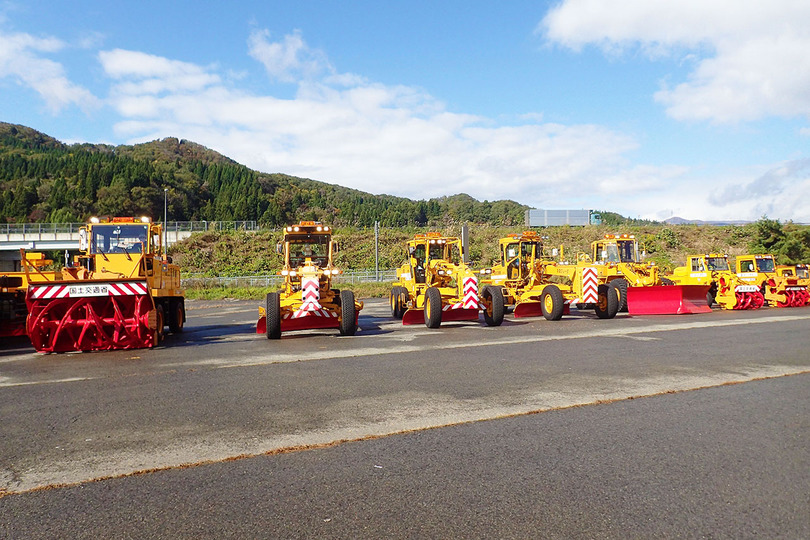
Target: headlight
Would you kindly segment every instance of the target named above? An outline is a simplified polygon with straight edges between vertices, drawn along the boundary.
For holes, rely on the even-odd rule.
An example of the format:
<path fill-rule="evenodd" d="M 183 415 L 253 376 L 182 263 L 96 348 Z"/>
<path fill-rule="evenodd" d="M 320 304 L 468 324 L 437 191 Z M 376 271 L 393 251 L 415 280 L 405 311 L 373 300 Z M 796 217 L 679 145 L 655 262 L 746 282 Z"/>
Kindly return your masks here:
<path fill-rule="evenodd" d="M 336 275 L 340 273 L 340 270 L 335 268 L 331 270 L 331 274 L 334 275 Z"/>
<path fill-rule="evenodd" d="M 281 273 L 282 276 L 286 276 L 289 275 L 289 271 L 287 270 L 282 270 Z"/>

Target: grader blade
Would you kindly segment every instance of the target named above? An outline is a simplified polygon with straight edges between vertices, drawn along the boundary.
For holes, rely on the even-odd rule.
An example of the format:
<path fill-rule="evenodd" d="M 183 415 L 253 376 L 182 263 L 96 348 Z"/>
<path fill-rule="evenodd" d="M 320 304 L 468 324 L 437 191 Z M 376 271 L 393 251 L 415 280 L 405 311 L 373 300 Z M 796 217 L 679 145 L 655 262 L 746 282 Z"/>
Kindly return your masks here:
<path fill-rule="evenodd" d="M 538 317 L 543 316 L 542 306 L 542 302 L 521 302 L 515 306 L 513 315 L 515 318 L 532 317 Z"/>
<path fill-rule="evenodd" d="M 407 309 L 403 315 L 402 320 L 403 325 L 410 325 L 425 324 L 424 312 L 422 309 L 418 309 L 410 308 L 412 309 Z"/>
<path fill-rule="evenodd" d="M 707 299 L 708 285 L 674 285 L 670 286 L 628 287 L 628 312 L 632 315 L 665 314 L 682 314 L 705 313 L 711 312 Z"/>
<path fill-rule="evenodd" d="M 473 309 L 458 308 L 456 309 L 447 309 L 442 312 L 442 322 L 461 321 L 477 321 L 479 318 L 479 311 L 477 308 Z"/>
<path fill-rule="evenodd" d="M 145 348 L 154 346 L 158 322 L 154 302 L 144 281 L 95 282 L 85 280 L 79 284 L 69 284 L 30 285 L 25 298 L 29 313 L 26 329 L 34 348 L 39 352 L 59 352 Z"/>

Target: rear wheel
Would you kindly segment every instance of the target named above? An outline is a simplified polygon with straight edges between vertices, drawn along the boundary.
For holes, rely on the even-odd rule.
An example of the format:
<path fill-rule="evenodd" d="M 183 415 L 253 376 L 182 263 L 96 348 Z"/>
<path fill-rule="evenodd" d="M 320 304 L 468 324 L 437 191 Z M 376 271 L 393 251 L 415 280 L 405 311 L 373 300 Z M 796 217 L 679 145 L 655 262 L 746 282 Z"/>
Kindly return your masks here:
<path fill-rule="evenodd" d="M 613 319 L 618 311 L 618 297 L 614 290 L 612 290 L 606 285 L 602 284 L 598 286 L 598 301 L 595 307 L 595 311 L 598 317 L 602 319 Z"/>
<path fill-rule="evenodd" d="M 357 315 L 355 307 L 355 300 L 354 293 L 349 290 L 340 290 L 341 316 L 339 330 L 341 335 L 346 336 L 352 336 L 356 333 L 357 327 Z"/>
<path fill-rule="evenodd" d="M 397 319 L 402 319 L 405 310 L 407 290 L 403 287 L 399 286 L 392 287 L 390 295 L 391 316 Z"/>
<path fill-rule="evenodd" d="M 547 320 L 554 321 L 561 319 L 564 311 L 564 300 L 560 289 L 555 285 L 547 285 L 543 290 L 541 297 L 541 307 L 543 315 Z"/>
<path fill-rule="evenodd" d="M 281 335 L 281 324 L 280 301 L 279 293 L 275 292 L 271 292 L 266 295 L 265 305 L 266 321 L 266 335 L 267 339 L 280 339 Z"/>
<path fill-rule="evenodd" d="M 503 322 L 505 310 L 505 303 L 503 293 L 499 287 L 487 286 L 483 292 L 484 301 L 485 305 L 484 314 L 485 323 L 489 326 L 500 326 Z"/>
<path fill-rule="evenodd" d="M 430 287 L 426 289 L 426 295 L 424 307 L 424 313 L 425 323 L 428 328 L 437 328 L 441 325 L 442 305 L 441 292 L 435 287 Z"/>
<path fill-rule="evenodd" d="M 185 319 L 184 300 L 183 298 L 177 298 L 170 300 L 169 305 L 168 323 L 170 331 L 173 333 L 179 333 L 183 331 Z"/>

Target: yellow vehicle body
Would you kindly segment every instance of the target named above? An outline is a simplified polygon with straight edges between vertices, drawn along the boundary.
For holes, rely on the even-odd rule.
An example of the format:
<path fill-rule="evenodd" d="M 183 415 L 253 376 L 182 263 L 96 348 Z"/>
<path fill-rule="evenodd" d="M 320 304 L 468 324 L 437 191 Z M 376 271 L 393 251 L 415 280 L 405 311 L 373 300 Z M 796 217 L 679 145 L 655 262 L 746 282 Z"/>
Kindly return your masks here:
<path fill-rule="evenodd" d="M 0 337 L 7 336 L 22 336 L 27 334 L 25 328 L 27 313 L 27 308 L 25 298 L 29 283 L 29 273 L 22 270 L 14 272 L 3 272 L 0 276 Z M 50 265 L 54 262 L 45 258 L 44 254 L 21 250 L 21 268 L 33 268 L 35 273 L 40 279 L 53 281 L 59 277 L 60 273 L 56 271 L 42 271 L 40 268 Z"/>
<path fill-rule="evenodd" d="M 805 299 L 804 305 L 810 304 L 810 269 L 808 269 L 808 265 L 799 263 L 794 265 L 777 265 L 776 269 L 778 276 L 785 278 L 796 278 L 796 286 L 800 287 L 797 294 Z M 801 297 L 796 301 L 801 303 Z M 805 287 L 802 291 L 801 287 Z"/>
<path fill-rule="evenodd" d="M 162 227 L 147 218 L 116 217 L 111 219 L 92 218 L 88 224 L 80 229 L 80 254 L 74 258 L 73 264 L 62 269 L 58 276 L 47 276 L 30 266 L 26 267 L 29 283 L 26 298 L 28 311 L 27 332 L 35 348 L 42 352 L 55 352 L 126 349 L 152 347 L 160 343 L 167 325 L 172 332 L 181 332 L 186 319 L 183 291 L 181 287 L 179 267 L 166 258 L 162 243 Z"/>
<path fill-rule="evenodd" d="M 490 327 L 502 324 L 504 312 L 504 301 L 499 288 L 486 288 L 479 294 L 477 277 L 473 270 L 463 262 L 461 240 L 456 237 L 444 236 L 437 232 L 417 234 L 407 242 L 407 261 L 397 269 L 397 281 L 393 283 L 389 298 L 392 316 L 402 320 L 405 325 L 423 323 L 429 328 L 438 328 L 443 321 L 474 321 L 479 319 L 479 311 L 483 310 L 485 323 Z"/>
<path fill-rule="evenodd" d="M 488 286 L 501 288 L 506 306 L 514 306 L 515 318 L 543 315 L 548 320 L 559 320 L 568 310 L 569 304 L 573 303 L 582 308 L 594 309 L 600 318 L 613 318 L 618 310 L 618 295 L 610 292 L 608 286 L 599 283 L 598 270 L 592 265 L 586 264 L 568 265 L 555 262 L 544 255 L 542 238 L 532 230 L 517 234 L 511 234 L 499 240 L 500 256 L 499 264 L 481 271 L 482 283 Z"/>
<path fill-rule="evenodd" d="M 282 242 L 277 247 L 278 253 L 284 256 L 284 264 L 280 274 L 285 277 L 281 291 L 267 293 L 264 306 L 260 307 L 256 333 L 264 333 L 268 339 L 280 339 L 282 332 L 295 330 L 337 328 L 342 336 L 350 336 L 355 334 L 358 326 L 359 314 L 364 304 L 356 300 L 352 291 L 332 289 L 332 278 L 342 273 L 333 265 L 333 257 L 337 250 L 337 245 L 333 240 L 331 228 L 316 221 L 302 221 L 284 228 Z"/>
<path fill-rule="evenodd" d="M 758 309 L 764 305 L 764 297 L 757 286 L 744 281 L 730 268 L 727 254 L 714 253 L 693 255 L 687 257 L 686 265 L 674 269 L 672 274 L 663 279 L 677 285 L 705 285 L 709 287 L 707 294 L 707 302 L 710 307 L 715 301 L 724 309 Z"/>
<path fill-rule="evenodd" d="M 797 276 L 779 275 L 773 255 L 768 254 L 749 254 L 736 257 L 736 273 L 745 282 L 756 286 L 762 293 L 769 306 L 780 307 L 798 307 L 806 304 L 807 286 L 800 285 Z"/>

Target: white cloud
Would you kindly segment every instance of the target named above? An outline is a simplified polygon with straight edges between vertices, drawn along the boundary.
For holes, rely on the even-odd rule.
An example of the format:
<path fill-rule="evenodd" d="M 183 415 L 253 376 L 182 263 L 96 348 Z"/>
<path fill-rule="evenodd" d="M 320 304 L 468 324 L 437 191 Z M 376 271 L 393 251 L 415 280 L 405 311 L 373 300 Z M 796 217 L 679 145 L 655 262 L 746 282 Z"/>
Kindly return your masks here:
<path fill-rule="evenodd" d="M 550 41 L 575 50 L 594 44 L 610 54 L 620 54 L 630 48 L 639 47 L 653 58 L 663 55 L 695 55 L 700 59 L 688 79 L 672 88 L 665 87 L 655 94 L 655 100 L 666 106 L 669 115 L 680 120 L 708 120 L 714 122 L 730 122 L 754 120 L 770 116 L 810 116 L 810 56 L 806 53 L 810 48 L 810 3 L 799 0 L 741 1 L 737 0 L 667 0 L 652 2 L 648 0 L 566 0 L 546 14 L 537 29 Z"/>
<path fill-rule="evenodd" d="M 281 42 L 270 42 L 270 32 L 266 30 L 260 31 L 256 30 L 249 37 L 249 52 L 250 56 L 262 63 L 270 76 L 284 82 L 294 82 L 302 78 L 313 78 L 324 72 L 332 72 L 333 70 L 325 56 L 321 51 L 310 49 L 304 41 L 299 30 L 284 37 Z"/>
<path fill-rule="evenodd" d="M 98 100 L 86 89 L 71 82 L 67 77 L 63 65 L 45 57 L 46 55 L 60 52 L 66 45 L 61 41 L 50 37 L 41 38 L 25 33 L 0 33 L 0 78 L 10 78 L 20 85 L 32 89 L 41 96 L 49 110 L 55 114 L 70 105 L 75 105 L 87 111 L 98 105 Z"/>

